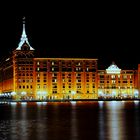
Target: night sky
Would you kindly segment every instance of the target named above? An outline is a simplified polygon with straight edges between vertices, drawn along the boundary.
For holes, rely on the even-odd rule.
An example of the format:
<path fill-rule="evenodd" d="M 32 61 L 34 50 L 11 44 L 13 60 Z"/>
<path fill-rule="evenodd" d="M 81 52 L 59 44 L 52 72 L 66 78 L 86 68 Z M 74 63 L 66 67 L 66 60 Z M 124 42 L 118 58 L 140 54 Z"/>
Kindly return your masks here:
<path fill-rule="evenodd" d="M 7 16 L 1 16 L 1 47 L 4 51 L 0 51 L 0 58 L 1 58 L 13 50 L 17 47 L 19 42 L 22 30 L 22 17 L 26 15 L 26 32 L 31 46 L 35 49 L 38 56 L 53 57 L 79 57 L 94 58 L 98 58 L 99 68 L 104 69 L 108 67 L 113 61 L 122 69 L 130 69 L 137 68 L 137 64 L 140 63 L 139 55 L 140 39 L 139 22 L 139 18 L 136 10 L 129 8 L 119 7 L 115 7 L 109 8 L 105 7 L 104 9 L 100 8 L 95 10 L 94 8 L 83 7 L 79 8 L 75 7 L 62 7 L 57 8 L 54 6 L 41 13 L 36 12 L 29 13 L 25 10 L 27 12 L 17 13 Z"/>

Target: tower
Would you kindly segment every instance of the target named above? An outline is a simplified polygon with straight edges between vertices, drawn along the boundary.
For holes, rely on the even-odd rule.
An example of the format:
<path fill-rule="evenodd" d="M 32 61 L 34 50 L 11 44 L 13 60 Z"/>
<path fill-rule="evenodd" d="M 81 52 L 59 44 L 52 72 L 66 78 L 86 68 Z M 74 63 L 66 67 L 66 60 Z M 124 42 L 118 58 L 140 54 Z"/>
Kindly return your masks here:
<path fill-rule="evenodd" d="M 33 66 L 34 50 L 31 46 L 29 42 L 26 34 L 25 25 L 25 16 L 23 19 L 23 27 L 22 34 L 20 40 L 20 41 L 17 48 L 13 51 L 13 82 L 14 92 L 16 92 L 17 99 L 20 98 L 26 98 L 27 96 L 29 97 L 33 97 Z"/>

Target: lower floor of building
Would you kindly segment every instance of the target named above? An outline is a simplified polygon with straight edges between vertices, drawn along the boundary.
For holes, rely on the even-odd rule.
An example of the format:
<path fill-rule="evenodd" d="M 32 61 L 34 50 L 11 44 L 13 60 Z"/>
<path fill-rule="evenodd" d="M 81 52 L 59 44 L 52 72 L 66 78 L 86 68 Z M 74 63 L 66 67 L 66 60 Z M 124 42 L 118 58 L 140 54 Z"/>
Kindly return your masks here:
<path fill-rule="evenodd" d="M 78 92 L 73 90 L 70 92 L 54 93 L 56 92 L 38 91 L 40 90 L 32 91 L 29 90 L 25 91 L 8 91 L 1 93 L 0 94 L 0 98 L 4 98 L 19 99 L 33 100 L 34 99 L 42 100 L 55 99 L 97 99 L 101 98 L 106 99 L 118 98 L 116 99 L 131 98 L 138 98 L 140 97 L 138 89 L 98 89 L 97 92 L 93 92 L 89 93 Z"/>

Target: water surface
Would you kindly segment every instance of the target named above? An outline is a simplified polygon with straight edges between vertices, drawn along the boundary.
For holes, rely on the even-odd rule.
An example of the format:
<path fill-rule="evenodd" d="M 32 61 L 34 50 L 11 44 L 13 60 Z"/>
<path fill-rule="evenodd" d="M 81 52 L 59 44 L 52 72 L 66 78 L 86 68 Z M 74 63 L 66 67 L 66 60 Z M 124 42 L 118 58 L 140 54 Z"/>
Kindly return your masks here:
<path fill-rule="evenodd" d="M 140 140 L 140 102 L 138 101 L 93 101 L 89 102 L 53 102 L 55 103 L 50 102 L 24 103 L 12 103 L 0 104 L 0 140 L 92 140 L 90 139 L 97 140 Z"/>

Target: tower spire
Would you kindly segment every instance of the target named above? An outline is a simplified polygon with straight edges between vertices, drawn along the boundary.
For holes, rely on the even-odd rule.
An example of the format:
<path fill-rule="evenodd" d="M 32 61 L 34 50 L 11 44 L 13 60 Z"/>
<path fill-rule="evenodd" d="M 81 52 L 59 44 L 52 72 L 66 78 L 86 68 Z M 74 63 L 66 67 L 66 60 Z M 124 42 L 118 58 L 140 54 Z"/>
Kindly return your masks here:
<path fill-rule="evenodd" d="M 21 50 L 22 45 L 25 43 L 27 43 L 30 48 L 30 50 L 34 50 L 30 45 L 28 41 L 27 34 L 26 36 L 25 23 L 25 19 L 27 18 L 23 17 L 22 21 L 23 25 L 22 35 L 21 36 L 20 41 L 16 50 Z"/>

